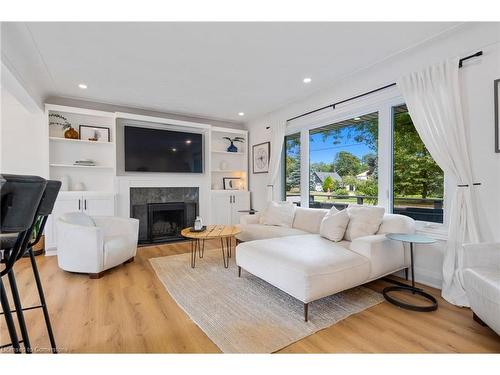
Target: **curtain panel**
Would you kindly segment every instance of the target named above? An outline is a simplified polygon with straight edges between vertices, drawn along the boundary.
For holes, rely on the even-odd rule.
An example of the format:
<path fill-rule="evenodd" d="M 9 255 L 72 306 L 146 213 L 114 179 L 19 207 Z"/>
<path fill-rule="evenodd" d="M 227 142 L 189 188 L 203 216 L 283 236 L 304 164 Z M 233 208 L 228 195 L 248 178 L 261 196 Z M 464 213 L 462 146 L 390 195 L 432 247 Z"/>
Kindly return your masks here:
<path fill-rule="evenodd" d="M 269 171 L 267 183 L 267 200 L 270 201 L 277 200 L 277 201 L 281 200 L 280 191 L 276 188 L 276 184 L 280 176 L 280 171 L 286 126 L 287 122 L 284 120 L 282 121 L 277 121 L 271 124 L 271 146 L 269 166 Z"/>
<path fill-rule="evenodd" d="M 475 188 L 473 183 L 475 183 L 467 141 L 468 137 L 462 111 L 459 74 L 459 58 L 453 58 L 420 71 L 406 75 L 398 80 L 397 84 L 403 95 L 416 129 L 426 147 L 436 162 L 447 175 L 452 175 L 457 182 L 457 186 L 450 192 L 453 196 L 451 207 L 447 207 L 447 213 L 449 218 L 448 237 L 444 256 L 442 296 L 451 303 L 462 306 L 470 306 L 465 293 L 462 273 L 463 263 L 463 250 L 462 245 L 466 242 L 480 242 L 479 234 L 477 225 Z"/>

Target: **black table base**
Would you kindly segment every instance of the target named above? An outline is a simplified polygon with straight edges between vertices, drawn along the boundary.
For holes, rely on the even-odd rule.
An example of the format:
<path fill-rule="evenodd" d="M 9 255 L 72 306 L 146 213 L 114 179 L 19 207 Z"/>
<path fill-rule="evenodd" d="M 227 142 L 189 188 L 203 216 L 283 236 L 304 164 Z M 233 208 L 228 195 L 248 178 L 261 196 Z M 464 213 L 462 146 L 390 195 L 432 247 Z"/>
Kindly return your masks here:
<path fill-rule="evenodd" d="M 397 285 L 384 288 L 382 292 L 385 299 L 392 304 L 401 308 L 413 311 L 422 312 L 429 312 L 437 310 L 438 306 L 437 300 L 431 295 L 423 291 L 422 289 L 415 287 L 414 263 L 413 244 L 414 243 L 410 242 L 410 264 L 412 280 L 411 279 L 412 285 L 411 286 L 398 281 L 387 278 L 383 279 Z M 423 306 L 410 304 L 399 300 L 389 295 L 389 293 L 394 291 L 407 292 L 418 295 L 430 301 L 432 305 Z M 408 275 L 407 269 L 405 270 L 406 280 Z"/>
<path fill-rule="evenodd" d="M 402 286 L 398 285 L 384 288 L 382 292 L 385 299 L 389 302 L 399 307 L 409 310 L 420 312 L 429 312 L 437 310 L 438 306 L 437 300 L 431 295 L 425 292 L 421 289 L 408 286 Z M 397 299 L 392 297 L 389 293 L 394 291 L 407 292 L 421 296 L 430 301 L 432 305 L 424 306 L 415 305 L 403 302 Z"/>

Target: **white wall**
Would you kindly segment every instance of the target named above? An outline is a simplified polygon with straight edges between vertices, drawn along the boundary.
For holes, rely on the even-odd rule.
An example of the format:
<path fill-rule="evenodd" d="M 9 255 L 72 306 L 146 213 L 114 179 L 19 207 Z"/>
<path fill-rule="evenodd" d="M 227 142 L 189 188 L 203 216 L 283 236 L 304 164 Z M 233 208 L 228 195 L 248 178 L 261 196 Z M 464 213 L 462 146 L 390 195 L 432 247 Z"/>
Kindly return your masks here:
<path fill-rule="evenodd" d="M 48 156 L 46 147 L 47 137 L 43 111 L 35 103 L 20 84 L 9 72 L 6 67 L 2 65 L 1 77 L 0 134 L 0 173 L 41 175 L 39 176 L 48 177 Z"/>
<path fill-rule="evenodd" d="M 484 52 L 484 56 L 466 62 L 461 70 L 463 94 L 464 115 L 469 128 L 470 149 L 476 180 L 483 183 L 479 189 L 481 200 L 479 208 L 481 226 L 490 230 L 496 240 L 500 240 L 500 200 L 498 192 L 500 191 L 500 154 L 494 152 L 494 123 L 493 80 L 500 78 L 500 23 L 466 24 L 449 34 L 445 35 L 363 71 L 339 81 L 328 90 L 317 93 L 306 100 L 294 103 L 246 124 L 249 131 L 250 147 L 255 144 L 271 140 L 271 131 L 265 129 L 267 125 L 277 121 L 285 120 L 294 116 L 396 81 L 401 75 L 417 70 L 452 56 L 466 56 L 480 50 Z M 417 279 L 438 287 L 441 279 L 443 242 L 430 247 L 417 249 L 416 262 Z M 249 179 L 253 208 L 260 210 L 266 205 L 266 174 L 258 175 L 250 173 Z"/>

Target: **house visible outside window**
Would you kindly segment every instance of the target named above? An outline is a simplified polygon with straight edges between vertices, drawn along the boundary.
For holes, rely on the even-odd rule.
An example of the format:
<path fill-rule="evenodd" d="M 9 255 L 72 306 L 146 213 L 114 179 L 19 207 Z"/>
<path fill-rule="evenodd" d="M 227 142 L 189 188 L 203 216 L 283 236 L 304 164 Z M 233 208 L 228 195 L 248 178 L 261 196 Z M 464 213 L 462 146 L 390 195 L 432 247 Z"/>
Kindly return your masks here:
<path fill-rule="evenodd" d="M 301 197 L 300 195 L 301 191 L 300 186 L 301 177 L 300 164 L 300 133 L 296 133 L 285 137 L 285 145 L 284 149 L 285 159 L 285 200 L 290 201 L 300 206 Z"/>
<path fill-rule="evenodd" d="M 413 124 L 406 105 L 393 107 L 393 160 L 392 177 L 393 200 L 392 205 L 393 213 L 402 214 L 421 221 L 443 223 L 444 173 L 435 162 L 421 140 Z"/>
<path fill-rule="evenodd" d="M 378 162 L 377 158 L 378 150 L 378 112 L 375 112 L 311 130 L 309 134 L 309 158 L 310 172 L 309 195 L 309 207 L 316 208 L 329 208 L 335 205 L 339 210 L 350 204 L 376 205 L 378 201 Z"/>

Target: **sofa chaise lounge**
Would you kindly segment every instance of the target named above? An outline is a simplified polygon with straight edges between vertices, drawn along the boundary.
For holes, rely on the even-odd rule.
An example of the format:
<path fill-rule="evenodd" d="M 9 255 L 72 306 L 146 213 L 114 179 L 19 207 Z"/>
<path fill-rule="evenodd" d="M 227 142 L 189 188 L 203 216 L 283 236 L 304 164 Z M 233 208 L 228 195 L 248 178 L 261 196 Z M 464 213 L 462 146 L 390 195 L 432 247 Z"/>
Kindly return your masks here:
<path fill-rule="evenodd" d="M 275 226 L 260 224 L 258 214 L 242 216 L 240 224 L 241 232 L 237 237 L 238 243 L 236 254 L 236 262 L 240 277 L 242 268 L 303 302 L 304 306 L 304 320 L 308 320 L 308 304 L 322 298 L 402 270 L 408 271 L 409 256 L 401 242 L 386 239 L 385 233 L 412 233 L 416 230 L 414 220 L 403 215 L 385 214 L 376 234 L 357 238 L 350 241 L 333 242 L 319 235 L 321 222 L 328 210 L 296 208 L 292 227 Z"/>

